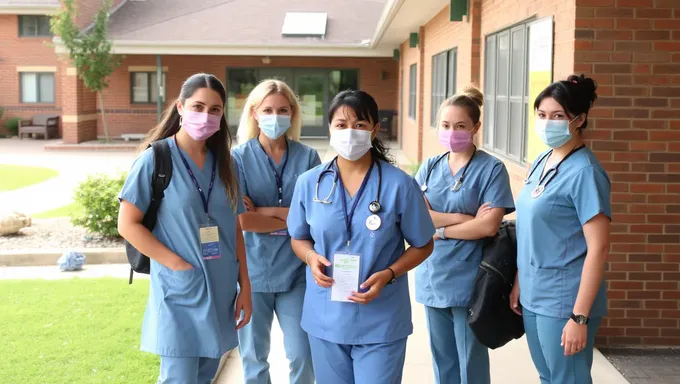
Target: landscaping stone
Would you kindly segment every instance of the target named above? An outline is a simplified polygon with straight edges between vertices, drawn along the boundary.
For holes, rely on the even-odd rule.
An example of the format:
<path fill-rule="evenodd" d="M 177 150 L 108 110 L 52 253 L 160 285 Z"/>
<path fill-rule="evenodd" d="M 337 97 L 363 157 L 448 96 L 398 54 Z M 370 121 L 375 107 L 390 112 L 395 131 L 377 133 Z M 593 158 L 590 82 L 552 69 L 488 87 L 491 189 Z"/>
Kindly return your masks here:
<path fill-rule="evenodd" d="M 15 212 L 0 216 L 0 236 L 5 237 L 3 236 L 12 235 L 17 233 L 23 228 L 31 226 L 31 218 L 23 214 L 16 212 Z"/>
<path fill-rule="evenodd" d="M 5 236 L 0 236 L 0 251 L 5 250 L 34 249 L 67 249 L 90 248 L 115 248 L 122 247 L 123 243 L 122 239 L 117 239 L 105 238 L 95 235 L 90 234 L 83 228 L 73 226 L 68 218 L 59 218 L 57 219 L 35 219 L 30 227 L 23 228 L 16 234 Z"/>

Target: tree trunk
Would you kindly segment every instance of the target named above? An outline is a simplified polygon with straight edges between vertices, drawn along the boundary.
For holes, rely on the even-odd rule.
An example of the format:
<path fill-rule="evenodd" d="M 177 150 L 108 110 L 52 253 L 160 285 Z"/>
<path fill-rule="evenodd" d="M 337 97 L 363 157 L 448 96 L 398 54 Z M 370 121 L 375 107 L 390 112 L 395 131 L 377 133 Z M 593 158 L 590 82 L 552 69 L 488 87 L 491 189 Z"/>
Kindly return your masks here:
<path fill-rule="evenodd" d="M 101 91 L 97 92 L 102 117 L 103 127 L 103 128 L 105 136 L 105 143 L 109 143 L 110 139 L 109 136 L 107 123 L 106 118 L 104 105 L 103 101 L 103 97 Z"/>

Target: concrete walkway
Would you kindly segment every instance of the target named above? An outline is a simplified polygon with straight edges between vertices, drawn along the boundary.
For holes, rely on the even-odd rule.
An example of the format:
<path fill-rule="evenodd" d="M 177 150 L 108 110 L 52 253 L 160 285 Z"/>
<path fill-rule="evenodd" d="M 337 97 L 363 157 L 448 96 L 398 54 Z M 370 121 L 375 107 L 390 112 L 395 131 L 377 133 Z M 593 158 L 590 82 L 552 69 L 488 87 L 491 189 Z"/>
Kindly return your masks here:
<path fill-rule="evenodd" d="M 491 352 L 492 382 L 506 384 L 523 384 L 540 383 L 531 360 L 526 342 L 523 338 L 512 342 L 501 348 Z M 409 338 L 403 383 L 434 384 L 423 306 L 413 302 L 413 312 L 414 334 Z M 113 277 L 128 279 L 129 267 L 125 264 L 87 265 L 84 271 L 77 272 L 59 272 L 56 267 L 0 267 L 0 279 L 26 279 L 35 278 L 48 279 Z M 288 383 L 287 372 L 288 374 L 287 362 L 283 348 L 283 336 L 275 319 L 272 329 L 272 344 L 270 357 L 272 384 Z M 626 380 L 609 362 L 600 352 L 596 351 L 593 369 L 594 383 L 613 384 L 629 384 Z M 242 368 L 238 351 L 235 350 L 225 359 L 221 373 L 217 377 L 215 384 L 243 384 Z M 149 278 L 145 275 L 135 275 L 135 278 Z M 413 280 L 412 273 L 409 277 L 412 284 Z M 412 291 L 411 297 L 415 297 Z"/>
<path fill-rule="evenodd" d="M 0 139 L 0 164 L 8 164 L 51 168 L 59 172 L 58 176 L 41 183 L 11 191 L 0 192 L 0 212 L 15 211 L 30 215 L 62 207 L 73 203 L 73 189 L 90 174 L 103 173 L 112 175 L 128 170 L 135 156 L 135 151 L 110 151 L 96 152 L 74 151 L 45 151 L 44 146 L 48 143 L 54 143 L 54 140 L 41 140 L 27 139 L 21 140 L 15 139 Z"/>

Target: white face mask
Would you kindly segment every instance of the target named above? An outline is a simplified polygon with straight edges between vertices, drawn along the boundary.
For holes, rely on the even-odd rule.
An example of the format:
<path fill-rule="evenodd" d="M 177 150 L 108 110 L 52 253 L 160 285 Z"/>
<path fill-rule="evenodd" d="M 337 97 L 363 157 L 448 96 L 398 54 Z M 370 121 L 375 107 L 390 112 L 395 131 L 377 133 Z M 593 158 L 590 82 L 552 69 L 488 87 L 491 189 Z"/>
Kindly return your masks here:
<path fill-rule="evenodd" d="M 330 146 L 342 157 L 347 160 L 354 161 L 358 160 L 368 152 L 372 148 L 371 131 L 360 130 L 356 129 L 346 128 L 344 129 L 331 130 Z"/>

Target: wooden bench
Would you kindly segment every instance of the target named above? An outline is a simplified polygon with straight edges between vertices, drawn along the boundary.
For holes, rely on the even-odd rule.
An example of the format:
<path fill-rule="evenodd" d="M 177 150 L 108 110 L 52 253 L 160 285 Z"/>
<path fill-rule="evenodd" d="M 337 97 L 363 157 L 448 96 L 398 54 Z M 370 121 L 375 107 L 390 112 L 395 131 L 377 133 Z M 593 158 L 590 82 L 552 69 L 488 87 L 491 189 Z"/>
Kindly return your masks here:
<path fill-rule="evenodd" d="M 46 140 L 53 136 L 58 138 L 59 134 L 58 128 L 59 122 L 59 115 L 51 115 L 43 114 L 33 116 L 32 120 L 23 120 L 18 122 L 18 134 L 20 139 L 23 139 L 23 135 L 38 134 L 43 135 Z"/>

